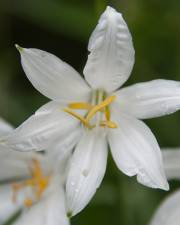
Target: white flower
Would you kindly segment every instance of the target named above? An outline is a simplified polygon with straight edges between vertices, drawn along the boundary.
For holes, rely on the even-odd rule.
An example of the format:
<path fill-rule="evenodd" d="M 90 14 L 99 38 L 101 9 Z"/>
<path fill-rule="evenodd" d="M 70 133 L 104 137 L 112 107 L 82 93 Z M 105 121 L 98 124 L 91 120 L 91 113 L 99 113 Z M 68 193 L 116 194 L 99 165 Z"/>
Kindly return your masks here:
<path fill-rule="evenodd" d="M 0 224 L 4 223 L 7 219 L 11 217 L 21 209 L 21 214 L 13 224 L 18 225 L 57 225 L 69 225 L 69 220 L 66 215 L 65 196 L 63 185 L 65 177 L 64 173 L 65 167 L 63 160 L 56 162 L 53 156 L 48 154 L 32 153 L 30 152 L 26 153 L 13 151 L 0 145 L 0 209 Z M 0 119 L 0 135 L 10 132 L 12 129 L 7 123 Z"/>
<path fill-rule="evenodd" d="M 49 53 L 36 49 L 25 49 L 17 46 L 21 54 L 21 60 L 23 68 L 27 76 L 36 89 L 49 98 L 53 100 L 44 106 L 39 110 L 12 133 L 8 138 L 8 145 L 15 149 L 23 151 L 47 149 L 52 144 L 60 146 L 76 146 L 72 157 L 71 164 L 66 186 L 68 210 L 74 215 L 80 211 L 90 200 L 99 186 L 103 178 L 106 168 L 108 145 L 110 145 L 111 152 L 115 162 L 120 170 L 129 176 L 137 175 L 138 181 L 146 186 L 168 190 L 168 184 L 163 169 L 161 152 L 158 144 L 150 129 L 139 119 L 146 119 L 172 113 L 176 111 L 180 108 L 180 83 L 168 80 L 157 80 L 137 84 L 117 90 L 122 86 L 129 77 L 134 64 L 134 50 L 131 35 L 122 15 L 109 6 L 102 15 L 97 26 L 91 36 L 88 48 L 90 52 L 84 71 L 85 80 L 70 66 L 53 55 Z"/>
<path fill-rule="evenodd" d="M 180 225 L 180 189 L 167 197 L 161 204 L 155 213 L 151 221 L 150 225 Z M 169 180 L 172 179 L 180 179 L 180 148 L 165 148 L 163 149 L 162 149 L 165 171 Z"/>
<path fill-rule="evenodd" d="M 162 203 L 157 210 L 154 215 L 149 225 L 180 225 L 180 190 L 177 191 L 167 197 Z"/>
<path fill-rule="evenodd" d="M 180 148 L 166 148 L 162 149 L 162 151 L 164 166 L 165 172 L 168 180 L 175 179 L 176 179 L 180 180 Z"/>

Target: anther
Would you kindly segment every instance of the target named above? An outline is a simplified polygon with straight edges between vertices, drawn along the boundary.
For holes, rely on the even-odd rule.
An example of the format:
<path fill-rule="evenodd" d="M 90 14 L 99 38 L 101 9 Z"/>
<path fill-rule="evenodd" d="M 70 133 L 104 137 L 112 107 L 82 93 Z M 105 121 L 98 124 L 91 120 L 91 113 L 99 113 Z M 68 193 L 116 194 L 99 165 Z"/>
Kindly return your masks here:
<path fill-rule="evenodd" d="M 107 121 L 110 121 L 110 110 L 108 106 L 106 106 L 105 111 L 105 116 Z"/>
<path fill-rule="evenodd" d="M 109 128 L 117 128 L 118 127 L 117 124 L 111 121 L 101 121 L 100 124 L 100 126 L 105 127 L 107 126 Z"/>
<path fill-rule="evenodd" d="M 70 103 L 68 106 L 69 108 L 73 109 L 77 109 L 84 110 L 82 109 L 88 110 L 92 109 L 93 106 L 91 104 L 84 102 L 72 102 L 74 103 Z"/>
<path fill-rule="evenodd" d="M 26 207 L 30 207 L 34 204 L 33 203 L 32 199 L 28 198 L 24 200 L 24 204 Z"/>

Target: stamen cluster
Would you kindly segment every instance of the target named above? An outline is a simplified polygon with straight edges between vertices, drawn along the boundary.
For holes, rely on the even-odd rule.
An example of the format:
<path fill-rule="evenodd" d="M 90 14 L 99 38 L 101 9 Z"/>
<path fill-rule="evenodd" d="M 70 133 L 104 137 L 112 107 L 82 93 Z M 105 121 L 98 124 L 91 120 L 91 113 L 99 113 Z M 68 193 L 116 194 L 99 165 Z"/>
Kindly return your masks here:
<path fill-rule="evenodd" d="M 117 97 L 113 95 L 108 97 L 104 97 L 104 99 L 103 100 L 103 96 L 105 96 L 103 92 L 98 90 L 97 92 L 96 90 L 97 95 L 95 95 L 96 100 L 96 104 L 91 104 L 87 102 L 73 102 L 69 104 L 67 108 L 66 108 L 63 110 L 76 118 L 81 121 L 83 125 L 87 128 L 92 129 L 97 126 L 99 125 L 100 127 L 117 128 L 117 124 L 115 122 L 111 121 L 111 115 L 109 106 L 116 98 Z M 100 119 L 96 124 L 92 124 L 90 123 L 95 116 L 99 111 L 105 119 Z M 77 110 L 87 110 L 87 114 L 84 117 L 73 111 L 72 109 Z"/>
<path fill-rule="evenodd" d="M 32 206 L 34 201 L 38 201 L 42 196 L 42 195 L 48 186 L 50 178 L 49 176 L 45 176 L 43 173 L 39 160 L 35 159 L 33 159 L 32 163 L 32 167 L 30 168 L 32 176 L 32 178 L 19 183 L 16 183 L 12 184 L 13 194 L 12 200 L 15 202 L 17 201 L 17 194 L 22 188 L 31 187 L 33 191 L 33 195 L 35 195 L 31 198 L 27 197 L 26 199 L 25 197 L 24 204 L 27 208 L 28 207 Z"/>

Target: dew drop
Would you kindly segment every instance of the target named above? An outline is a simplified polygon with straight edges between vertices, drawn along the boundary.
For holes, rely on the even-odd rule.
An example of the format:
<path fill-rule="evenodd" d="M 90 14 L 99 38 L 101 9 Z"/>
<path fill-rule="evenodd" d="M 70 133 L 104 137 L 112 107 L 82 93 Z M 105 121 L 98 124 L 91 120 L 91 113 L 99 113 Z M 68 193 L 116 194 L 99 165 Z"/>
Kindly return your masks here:
<path fill-rule="evenodd" d="M 85 176 L 85 178 L 88 174 L 90 172 L 86 169 L 82 171 L 83 176 Z"/>
<path fill-rule="evenodd" d="M 79 191 L 79 189 L 75 189 L 75 192 L 78 193 Z"/>
<path fill-rule="evenodd" d="M 143 99 L 142 98 L 142 95 L 138 94 L 135 94 L 135 98 L 139 100 Z"/>
<path fill-rule="evenodd" d="M 71 182 L 71 186 L 74 186 L 75 184 L 75 182 Z"/>

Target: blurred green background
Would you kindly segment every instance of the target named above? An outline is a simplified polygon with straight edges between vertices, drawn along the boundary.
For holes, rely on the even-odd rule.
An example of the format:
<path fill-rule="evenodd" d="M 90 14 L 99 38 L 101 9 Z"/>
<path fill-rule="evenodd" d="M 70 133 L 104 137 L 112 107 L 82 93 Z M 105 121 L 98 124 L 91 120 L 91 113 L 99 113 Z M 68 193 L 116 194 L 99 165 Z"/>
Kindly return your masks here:
<path fill-rule="evenodd" d="M 107 4 L 111 5 L 121 12 L 129 26 L 133 39 L 136 52 L 136 63 L 131 77 L 127 84 L 160 78 L 180 80 L 180 0 L 114 0 L 114 1 L 102 0 L 91 1 L 79 0 L 0 0 L 0 115 L 16 126 L 22 122 L 27 118 L 38 108 L 48 100 L 34 89 L 23 73 L 20 62 L 20 57 L 14 46 L 15 43 L 27 47 L 33 47 L 45 50 L 55 54 L 70 64 L 81 73 L 87 57 L 87 52 L 86 48 L 89 37 L 97 22 L 98 17 L 102 12 Z M 169 193 L 158 190 L 154 190 L 144 187 L 136 182 L 136 178 L 129 178 L 118 171 L 111 158 L 109 157 L 107 172 L 101 187 L 91 202 L 85 210 L 71 220 L 73 225 L 97 225 L 101 224 L 106 225 L 146 225 L 160 202 Z M 176 146 L 180 145 L 180 112 L 173 115 L 146 121 L 153 131 L 157 138 L 161 146 Z M 171 192 L 178 187 L 180 183 L 174 181 L 170 182 Z"/>

